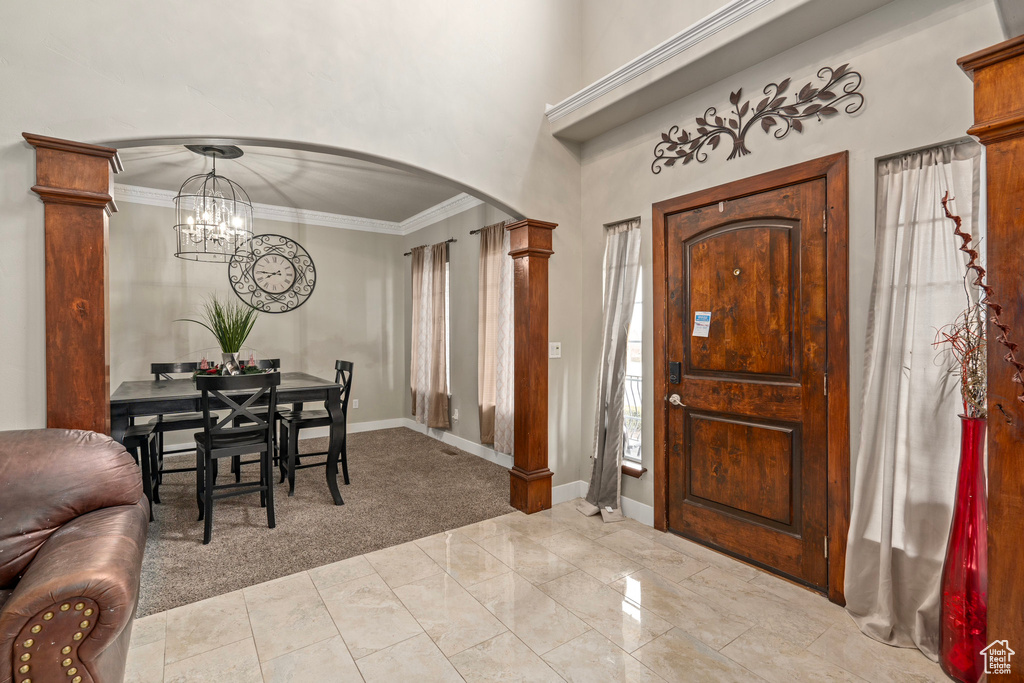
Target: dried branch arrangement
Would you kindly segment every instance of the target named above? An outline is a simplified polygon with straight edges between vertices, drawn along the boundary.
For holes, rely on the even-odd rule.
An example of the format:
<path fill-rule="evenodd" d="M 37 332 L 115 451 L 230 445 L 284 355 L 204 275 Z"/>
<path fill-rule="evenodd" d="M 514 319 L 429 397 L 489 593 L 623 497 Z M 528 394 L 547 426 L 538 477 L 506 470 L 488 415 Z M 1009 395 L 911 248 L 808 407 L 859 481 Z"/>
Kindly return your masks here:
<path fill-rule="evenodd" d="M 976 274 L 973 284 L 985 294 L 977 305 L 987 307 L 991 314 L 989 319 L 999 332 L 995 339 L 1009 351 L 1003 357 L 1014 369 L 1012 381 L 1020 387 L 1016 399 L 1024 404 L 1024 364 L 1015 357 L 1019 346 L 1009 339 L 1010 328 L 1001 321 L 1002 306 L 993 299 L 994 293 L 992 289 L 985 281 L 986 270 L 978 264 L 978 251 L 971 247 L 972 235 L 962 230 L 962 221 L 960 217 L 951 213 L 948 206 L 949 196 L 948 191 L 942 199 L 942 205 L 946 216 L 954 221 L 954 234 L 962 240 L 959 249 L 968 255 L 967 272 Z M 980 331 L 984 336 L 984 328 Z M 970 344 L 969 340 L 963 344 Z"/>
<path fill-rule="evenodd" d="M 934 345 L 945 349 L 952 355 L 959 378 L 964 415 L 974 418 L 983 418 L 987 416 L 987 351 L 986 324 L 983 304 L 978 303 L 969 305 L 955 321 L 939 329 Z"/>

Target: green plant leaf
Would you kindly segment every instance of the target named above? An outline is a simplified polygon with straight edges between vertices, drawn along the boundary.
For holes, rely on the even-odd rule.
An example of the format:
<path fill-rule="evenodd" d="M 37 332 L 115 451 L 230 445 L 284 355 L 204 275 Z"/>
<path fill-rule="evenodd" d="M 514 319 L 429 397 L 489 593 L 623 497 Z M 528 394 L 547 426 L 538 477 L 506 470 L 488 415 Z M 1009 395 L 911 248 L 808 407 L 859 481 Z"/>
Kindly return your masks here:
<path fill-rule="evenodd" d="M 215 295 L 207 299 L 202 308 L 202 316 L 206 321 L 191 319 L 178 319 L 178 321 L 191 322 L 201 325 L 211 332 L 217 340 L 223 353 L 237 353 L 251 332 L 258 316 L 258 311 L 240 301 L 221 302 Z"/>

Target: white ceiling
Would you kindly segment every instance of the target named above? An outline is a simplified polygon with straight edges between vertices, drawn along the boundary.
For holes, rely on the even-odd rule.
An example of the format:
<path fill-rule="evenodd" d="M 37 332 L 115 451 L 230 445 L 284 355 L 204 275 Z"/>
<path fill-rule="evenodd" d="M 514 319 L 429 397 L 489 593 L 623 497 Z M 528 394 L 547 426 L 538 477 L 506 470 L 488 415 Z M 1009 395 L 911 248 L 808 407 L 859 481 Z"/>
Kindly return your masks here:
<path fill-rule="evenodd" d="M 366 161 L 320 153 L 268 147 L 243 147 L 244 156 L 233 160 L 218 160 L 217 172 L 242 185 L 252 202 L 399 223 L 460 194 L 460 190 L 444 182 Z M 116 183 L 177 192 L 186 177 L 211 170 L 211 160 L 190 151 L 179 144 L 147 147 L 123 148 L 118 151 L 125 170 L 116 176 Z"/>

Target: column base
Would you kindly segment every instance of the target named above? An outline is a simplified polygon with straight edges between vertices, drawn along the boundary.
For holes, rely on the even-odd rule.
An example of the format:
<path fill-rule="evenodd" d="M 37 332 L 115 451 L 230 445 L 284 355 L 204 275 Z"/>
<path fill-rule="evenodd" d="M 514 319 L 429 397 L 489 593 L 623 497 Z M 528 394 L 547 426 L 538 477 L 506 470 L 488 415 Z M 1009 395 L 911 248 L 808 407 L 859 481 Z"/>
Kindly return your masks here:
<path fill-rule="evenodd" d="M 552 507 L 552 480 L 553 474 L 548 468 L 532 471 L 526 471 L 514 466 L 510 471 L 510 505 L 529 515 Z"/>

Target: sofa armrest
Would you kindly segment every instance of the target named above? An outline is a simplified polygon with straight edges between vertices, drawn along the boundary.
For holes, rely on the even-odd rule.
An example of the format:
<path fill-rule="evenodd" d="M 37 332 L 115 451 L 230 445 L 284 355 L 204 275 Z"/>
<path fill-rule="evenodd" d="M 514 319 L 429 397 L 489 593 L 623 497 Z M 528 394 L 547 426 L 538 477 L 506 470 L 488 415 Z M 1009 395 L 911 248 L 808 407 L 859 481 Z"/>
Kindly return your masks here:
<path fill-rule="evenodd" d="M 41 547 L 0 612 L 0 683 L 6 683 L 24 665 L 31 665 L 33 680 L 45 680 L 42 669 L 57 666 L 63 679 L 69 680 L 68 667 L 85 667 L 82 680 L 103 681 L 110 663 L 98 662 L 103 652 L 115 642 L 132 620 L 138 597 L 142 560 L 148 528 L 148 503 L 144 497 L 139 503 L 99 509 L 71 520 L 51 535 Z M 69 658 L 73 664 L 61 666 Z"/>

